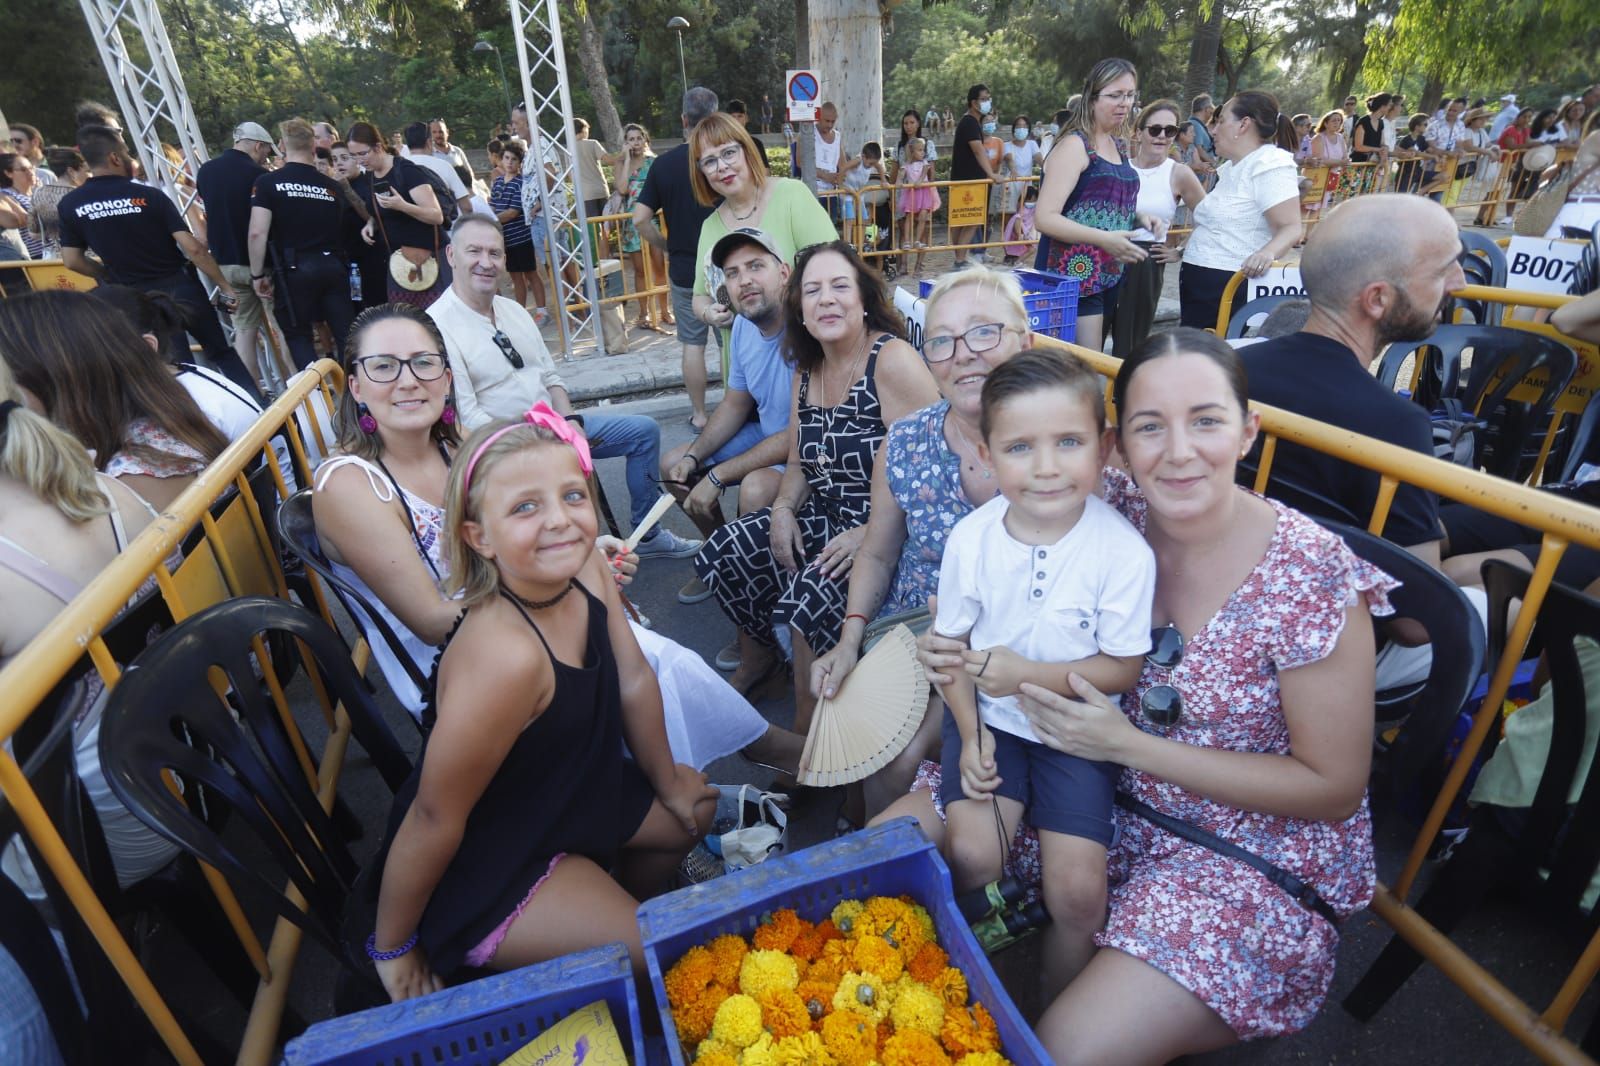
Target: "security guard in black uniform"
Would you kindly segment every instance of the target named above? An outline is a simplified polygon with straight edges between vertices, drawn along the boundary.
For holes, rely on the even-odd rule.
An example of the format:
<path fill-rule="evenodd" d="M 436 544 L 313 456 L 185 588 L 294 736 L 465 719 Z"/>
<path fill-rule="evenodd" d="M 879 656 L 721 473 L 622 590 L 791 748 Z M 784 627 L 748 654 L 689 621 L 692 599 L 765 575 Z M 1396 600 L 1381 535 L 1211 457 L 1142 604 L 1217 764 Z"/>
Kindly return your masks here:
<path fill-rule="evenodd" d="M 354 315 L 348 268 L 340 253 L 344 201 L 335 183 L 315 168 L 315 137 L 312 125 L 296 117 L 280 126 L 286 164 L 257 178 L 252 190 L 252 205 L 248 236 L 249 261 L 253 288 L 264 299 L 274 296 L 274 313 L 285 336 L 295 365 L 303 370 L 316 359 L 312 328 L 316 321 L 327 321 L 340 354 Z"/>

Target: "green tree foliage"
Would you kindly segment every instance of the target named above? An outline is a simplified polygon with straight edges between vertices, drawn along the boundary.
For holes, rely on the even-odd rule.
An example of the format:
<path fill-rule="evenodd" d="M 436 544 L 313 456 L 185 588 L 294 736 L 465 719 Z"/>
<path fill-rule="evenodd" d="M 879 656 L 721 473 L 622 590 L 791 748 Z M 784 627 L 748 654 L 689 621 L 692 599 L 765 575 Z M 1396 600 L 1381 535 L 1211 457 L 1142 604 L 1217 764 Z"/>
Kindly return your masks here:
<path fill-rule="evenodd" d="M 1013 114 L 1048 115 L 1064 105 L 1072 90 L 1065 87 L 1058 70 L 1035 57 L 1033 44 L 1019 27 L 1009 26 L 984 34 L 982 20 L 967 12 L 937 8 L 929 11 L 913 51 L 886 74 L 885 97 L 885 125 L 893 127 L 906 109 L 922 112 L 932 105 L 958 112 L 965 107 L 966 89 L 975 82 L 988 85 L 996 101 L 995 114 L 1007 122 Z"/>

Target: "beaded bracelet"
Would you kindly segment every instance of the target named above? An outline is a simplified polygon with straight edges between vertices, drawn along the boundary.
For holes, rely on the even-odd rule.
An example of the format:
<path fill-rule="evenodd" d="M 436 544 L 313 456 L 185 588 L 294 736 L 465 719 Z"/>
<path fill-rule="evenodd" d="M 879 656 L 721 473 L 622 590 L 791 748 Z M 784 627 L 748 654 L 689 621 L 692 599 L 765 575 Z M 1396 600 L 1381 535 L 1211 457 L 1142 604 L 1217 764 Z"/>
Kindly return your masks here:
<path fill-rule="evenodd" d="M 419 933 L 414 933 L 408 940 L 398 948 L 387 951 L 380 951 L 376 949 L 376 933 L 369 935 L 365 945 L 366 952 L 372 961 L 389 961 L 400 957 L 410 952 L 417 945 Z"/>

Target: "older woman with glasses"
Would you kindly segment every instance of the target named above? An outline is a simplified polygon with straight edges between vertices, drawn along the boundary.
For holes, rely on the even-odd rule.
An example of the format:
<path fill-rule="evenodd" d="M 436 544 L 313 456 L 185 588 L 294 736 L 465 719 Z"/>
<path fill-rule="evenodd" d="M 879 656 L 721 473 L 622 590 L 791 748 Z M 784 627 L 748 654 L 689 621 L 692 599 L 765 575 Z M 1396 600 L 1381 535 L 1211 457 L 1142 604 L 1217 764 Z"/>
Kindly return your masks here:
<path fill-rule="evenodd" d="M 30 216 L 32 208 L 31 194 L 36 186 L 35 169 L 33 164 L 25 155 L 0 151 L 0 206 L 0 228 L 16 230 L 30 258 L 40 258 L 43 244 L 30 228 Z"/>
<path fill-rule="evenodd" d="M 741 123 L 725 113 L 715 112 L 698 123 L 690 133 L 691 185 L 697 203 L 717 209 L 701 224 L 694 291 L 694 313 L 714 328 L 727 329 L 733 324 L 734 310 L 725 297 L 720 270 L 711 262 L 711 250 L 720 238 L 737 229 L 758 228 L 770 237 L 784 263 L 793 264 L 798 249 L 835 240 L 837 234 L 826 210 L 801 180 L 769 176 L 761 153 Z"/>
<path fill-rule="evenodd" d="M 1113 355 L 1122 359 L 1147 338 L 1163 287 L 1166 263 L 1179 261 L 1182 255 L 1167 240 L 1181 201 L 1191 213 L 1205 199 L 1205 190 L 1193 169 L 1173 157 L 1170 151 L 1182 125 L 1177 102 L 1163 98 L 1144 107 L 1136 121 L 1132 165 L 1140 180 L 1136 209 L 1145 222 L 1129 239 L 1149 252 L 1145 260 L 1125 265 L 1113 319 Z"/>
<path fill-rule="evenodd" d="M 1210 333 L 1180 329 L 1152 336 L 1123 363 L 1113 388 L 1119 446 L 1129 472 L 1107 468 L 1105 498 L 1144 532 L 1158 562 L 1151 651 L 1137 685 L 1115 703 L 1074 674 L 1075 700 L 1023 683 L 1020 702 L 1042 741 L 1072 755 L 1122 764 L 1120 838 L 1109 851 L 1109 913 L 1095 955 L 1041 1017 L 1036 1030 L 1056 1063 L 1159 1062 L 1304 1028 L 1320 1008 L 1332 979 L 1341 920 L 1366 906 L 1374 888 L 1372 837 L 1366 795 L 1372 735 L 1373 615 L 1390 613 L 1386 594 L 1398 584 L 1300 513 L 1235 486 L 1235 468 L 1258 434 L 1259 417 L 1248 410 L 1244 368 L 1233 348 Z M 924 660 L 936 681 L 962 670 L 975 675 L 983 653 L 924 636 Z M 943 835 L 932 797 L 918 792 L 883 815 L 917 814 L 931 833 Z"/>

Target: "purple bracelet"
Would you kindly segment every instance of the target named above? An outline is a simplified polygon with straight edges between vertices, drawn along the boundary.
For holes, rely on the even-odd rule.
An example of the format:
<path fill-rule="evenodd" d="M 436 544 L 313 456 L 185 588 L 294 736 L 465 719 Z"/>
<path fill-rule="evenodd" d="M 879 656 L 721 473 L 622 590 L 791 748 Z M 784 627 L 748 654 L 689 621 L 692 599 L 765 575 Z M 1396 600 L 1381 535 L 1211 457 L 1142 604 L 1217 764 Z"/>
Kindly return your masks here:
<path fill-rule="evenodd" d="M 399 947 L 388 951 L 380 951 L 376 949 L 376 933 L 369 935 L 365 945 L 366 952 L 372 961 L 389 961 L 400 957 L 408 953 L 416 946 L 419 933 L 413 933 L 412 937 Z"/>

